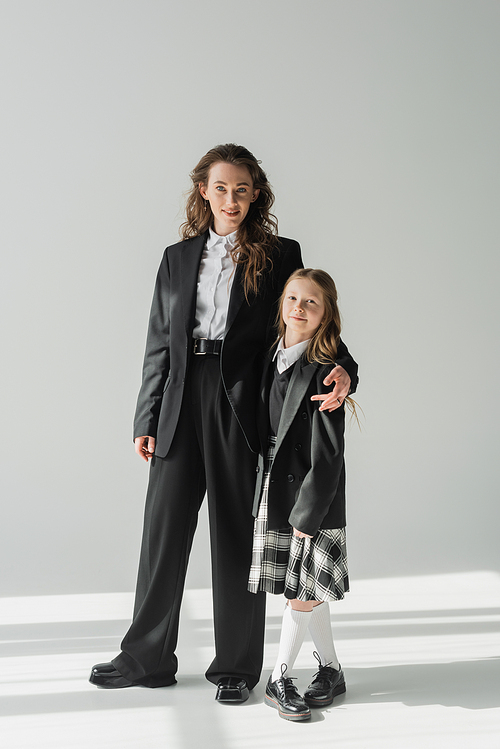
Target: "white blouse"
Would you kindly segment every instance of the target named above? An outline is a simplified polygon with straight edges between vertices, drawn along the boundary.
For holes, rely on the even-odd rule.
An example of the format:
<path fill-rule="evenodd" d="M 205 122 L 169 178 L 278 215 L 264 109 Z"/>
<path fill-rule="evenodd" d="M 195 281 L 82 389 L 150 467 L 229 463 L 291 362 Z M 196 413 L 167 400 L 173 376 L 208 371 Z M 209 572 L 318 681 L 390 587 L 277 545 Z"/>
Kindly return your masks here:
<path fill-rule="evenodd" d="M 230 255 L 230 251 L 237 244 L 236 237 L 237 231 L 225 236 L 220 236 L 210 229 L 201 260 L 198 279 L 195 324 L 193 330 L 193 338 L 219 339 L 224 337 L 230 295 L 235 273 L 235 264 Z"/>

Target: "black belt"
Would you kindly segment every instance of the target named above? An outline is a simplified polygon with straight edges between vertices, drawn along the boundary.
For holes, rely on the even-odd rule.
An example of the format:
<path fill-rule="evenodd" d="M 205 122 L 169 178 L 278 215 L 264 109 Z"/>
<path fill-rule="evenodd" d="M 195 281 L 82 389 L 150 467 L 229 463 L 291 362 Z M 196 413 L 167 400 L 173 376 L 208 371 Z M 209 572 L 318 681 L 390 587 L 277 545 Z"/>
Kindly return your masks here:
<path fill-rule="evenodd" d="M 205 355 L 210 354 L 215 355 L 219 355 L 221 351 L 223 339 L 212 340 L 204 338 L 199 338 L 197 339 L 193 339 L 193 353 L 196 355 Z"/>

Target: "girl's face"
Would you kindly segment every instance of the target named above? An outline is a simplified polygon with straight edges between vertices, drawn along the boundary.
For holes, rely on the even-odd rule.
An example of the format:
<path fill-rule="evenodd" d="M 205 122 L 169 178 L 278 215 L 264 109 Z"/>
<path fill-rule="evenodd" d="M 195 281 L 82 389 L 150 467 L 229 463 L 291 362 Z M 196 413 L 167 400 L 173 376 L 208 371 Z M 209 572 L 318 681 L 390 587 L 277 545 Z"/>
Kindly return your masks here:
<path fill-rule="evenodd" d="M 216 162 L 210 169 L 207 185 L 199 184 L 200 192 L 203 198 L 209 201 L 214 217 L 214 229 L 217 234 L 225 236 L 237 230 L 247 214 L 251 203 L 257 199 L 260 190 L 254 189 L 252 179 L 249 170 L 244 166 L 239 166 L 222 162 Z"/>
<path fill-rule="evenodd" d="M 291 281 L 286 286 L 282 310 L 282 316 L 286 327 L 285 338 L 285 343 L 287 347 L 311 338 L 323 320 L 325 313 L 325 307 L 322 293 L 318 286 L 307 278 L 299 278 Z"/>

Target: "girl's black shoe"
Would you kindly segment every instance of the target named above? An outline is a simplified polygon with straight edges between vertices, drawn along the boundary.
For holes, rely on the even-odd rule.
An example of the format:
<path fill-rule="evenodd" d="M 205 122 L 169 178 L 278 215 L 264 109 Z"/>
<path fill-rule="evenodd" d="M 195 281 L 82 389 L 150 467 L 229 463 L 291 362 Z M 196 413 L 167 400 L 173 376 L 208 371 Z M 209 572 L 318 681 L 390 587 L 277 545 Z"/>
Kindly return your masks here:
<path fill-rule="evenodd" d="M 302 697 L 298 692 L 291 678 L 283 676 L 272 682 L 270 676 L 267 684 L 264 701 L 268 705 L 278 710 L 280 717 L 292 721 L 304 721 L 310 719 L 311 713 L 307 705 Z"/>
<path fill-rule="evenodd" d="M 346 686 L 343 672 L 339 664 L 338 671 L 327 664 L 323 666 L 320 663 L 318 672 L 314 675 L 313 680 L 304 694 L 304 700 L 309 706 L 318 707 L 328 706 L 332 703 L 335 696 L 346 692 Z"/>

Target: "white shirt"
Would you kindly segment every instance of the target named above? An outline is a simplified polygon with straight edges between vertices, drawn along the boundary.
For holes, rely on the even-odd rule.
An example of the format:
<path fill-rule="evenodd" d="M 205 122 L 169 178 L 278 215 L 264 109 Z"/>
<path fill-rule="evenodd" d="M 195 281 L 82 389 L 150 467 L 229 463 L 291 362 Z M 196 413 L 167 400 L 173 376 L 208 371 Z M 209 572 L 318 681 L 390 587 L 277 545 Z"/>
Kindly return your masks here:
<path fill-rule="evenodd" d="M 300 358 L 307 348 L 310 339 L 299 343 L 287 348 L 284 348 L 284 339 L 281 337 L 276 351 L 273 357 L 273 361 L 277 359 L 277 368 L 279 375 L 295 363 Z"/>
<path fill-rule="evenodd" d="M 236 231 L 226 236 L 220 236 L 210 229 L 201 260 L 198 279 L 195 323 L 193 331 L 193 338 L 207 338 L 212 340 L 224 337 L 230 294 L 234 278 L 235 264 L 230 255 L 230 250 L 236 246 Z"/>

